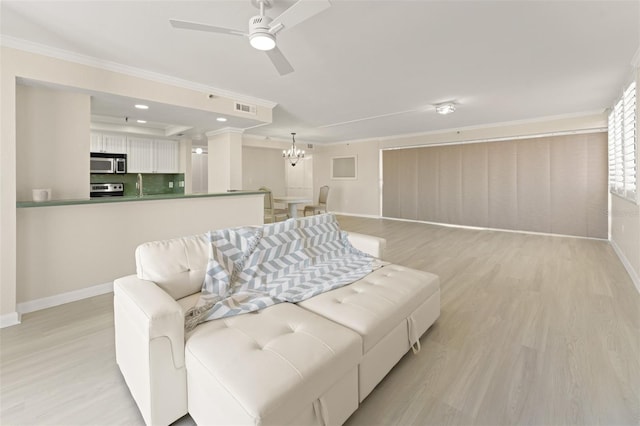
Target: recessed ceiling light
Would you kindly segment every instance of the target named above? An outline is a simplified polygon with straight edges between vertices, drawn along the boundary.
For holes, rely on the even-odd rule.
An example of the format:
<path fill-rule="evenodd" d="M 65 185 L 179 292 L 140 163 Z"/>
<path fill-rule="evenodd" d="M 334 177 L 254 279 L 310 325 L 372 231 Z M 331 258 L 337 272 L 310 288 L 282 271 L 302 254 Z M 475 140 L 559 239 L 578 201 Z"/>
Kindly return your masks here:
<path fill-rule="evenodd" d="M 195 149 L 195 153 L 197 154 L 201 154 L 203 153 L 203 149 L 199 147 Z"/>
<path fill-rule="evenodd" d="M 143 124 L 148 122 L 145 120 L 137 120 L 137 123 L 140 123 Z"/>
<path fill-rule="evenodd" d="M 451 102 L 446 102 L 448 103 L 444 103 L 436 105 L 435 106 L 436 112 L 442 115 L 446 115 L 454 112 L 455 110 L 455 104 Z"/>
<path fill-rule="evenodd" d="M 145 110 L 149 109 L 150 108 L 146 105 L 141 104 L 137 104 L 136 103 L 135 108 Z"/>
<path fill-rule="evenodd" d="M 227 120 L 226 118 L 222 117 L 218 117 L 215 119 L 219 122 L 226 122 Z"/>

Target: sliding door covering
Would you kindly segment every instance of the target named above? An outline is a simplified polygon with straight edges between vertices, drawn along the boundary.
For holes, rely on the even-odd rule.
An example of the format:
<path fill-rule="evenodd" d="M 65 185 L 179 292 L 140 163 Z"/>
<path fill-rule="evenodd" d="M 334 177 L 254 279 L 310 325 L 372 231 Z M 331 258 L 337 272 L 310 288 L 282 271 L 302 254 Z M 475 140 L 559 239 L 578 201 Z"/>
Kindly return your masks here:
<path fill-rule="evenodd" d="M 383 216 L 387 217 L 470 226 L 603 238 L 607 238 L 607 199 L 608 179 L 607 138 L 606 133 L 586 134 L 544 137 L 503 141 L 387 150 L 383 151 Z"/>

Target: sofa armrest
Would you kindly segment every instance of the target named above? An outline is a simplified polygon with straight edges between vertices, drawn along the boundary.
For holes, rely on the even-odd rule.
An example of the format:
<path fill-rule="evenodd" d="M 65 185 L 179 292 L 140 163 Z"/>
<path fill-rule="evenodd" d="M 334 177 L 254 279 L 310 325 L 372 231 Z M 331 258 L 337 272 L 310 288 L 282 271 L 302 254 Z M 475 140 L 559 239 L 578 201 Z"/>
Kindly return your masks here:
<path fill-rule="evenodd" d="M 384 255 L 384 251 L 386 247 L 386 239 L 378 237 L 362 234 L 350 232 L 347 232 L 349 241 L 355 248 L 361 251 L 371 255 L 379 259 L 383 259 Z"/>
<path fill-rule="evenodd" d="M 184 317 L 180 305 L 167 293 L 151 281 L 143 280 L 133 275 L 114 280 L 114 312 L 116 360 L 128 386 L 147 424 L 169 424 L 187 413 L 186 376 L 184 361 Z"/>

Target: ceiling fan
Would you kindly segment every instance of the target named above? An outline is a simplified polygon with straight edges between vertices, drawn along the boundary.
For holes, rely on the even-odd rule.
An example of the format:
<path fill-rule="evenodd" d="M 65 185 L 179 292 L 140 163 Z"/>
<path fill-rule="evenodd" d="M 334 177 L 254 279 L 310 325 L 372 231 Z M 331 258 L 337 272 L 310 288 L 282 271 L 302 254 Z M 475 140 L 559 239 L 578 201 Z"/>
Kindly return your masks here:
<path fill-rule="evenodd" d="M 272 6 L 274 0 L 251 0 L 252 4 L 260 10 L 260 14 L 250 18 L 248 33 L 241 30 L 228 28 L 193 22 L 170 19 L 170 24 L 175 28 L 242 36 L 248 36 L 251 46 L 259 50 L 265 51 L 267 55 L 281 76 L 294 71 L 291 65 L 276 45 L 276 34 L 281 31 L 292 27 L 321 12 L 332 5 L 329 0 L 299 0 L 277 17 L 273 19 L 264 14 L 264 10 Z"/>

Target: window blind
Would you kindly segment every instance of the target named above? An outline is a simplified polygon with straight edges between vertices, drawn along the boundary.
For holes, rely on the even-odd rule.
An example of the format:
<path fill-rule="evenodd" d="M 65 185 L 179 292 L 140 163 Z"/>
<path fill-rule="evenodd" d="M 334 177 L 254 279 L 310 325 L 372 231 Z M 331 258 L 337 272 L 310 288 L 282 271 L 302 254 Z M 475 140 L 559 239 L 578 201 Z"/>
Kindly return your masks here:
<path fill-rule="evenodd" d="M 637 159 L 636 84 L 634 81 L 623 93 L 622 97 L 615 105 L 609 115 L 608 122 L 609 168 L 609 180 L 610 192 L 621 196 L 635 202 L 638 202 L 637 177 Z"/>
<path fill-rule="evenodd" d="M 382 157 L 383 188 L 382 193 L 382 212 L 385 217 L 483 227 L 581 236 L 607 239 L 607 202 L 608 198 L 607 175 L 607 133 L 599 132 L 584 134 L 549 136 L 527 139 L 383 150 Z"/>

